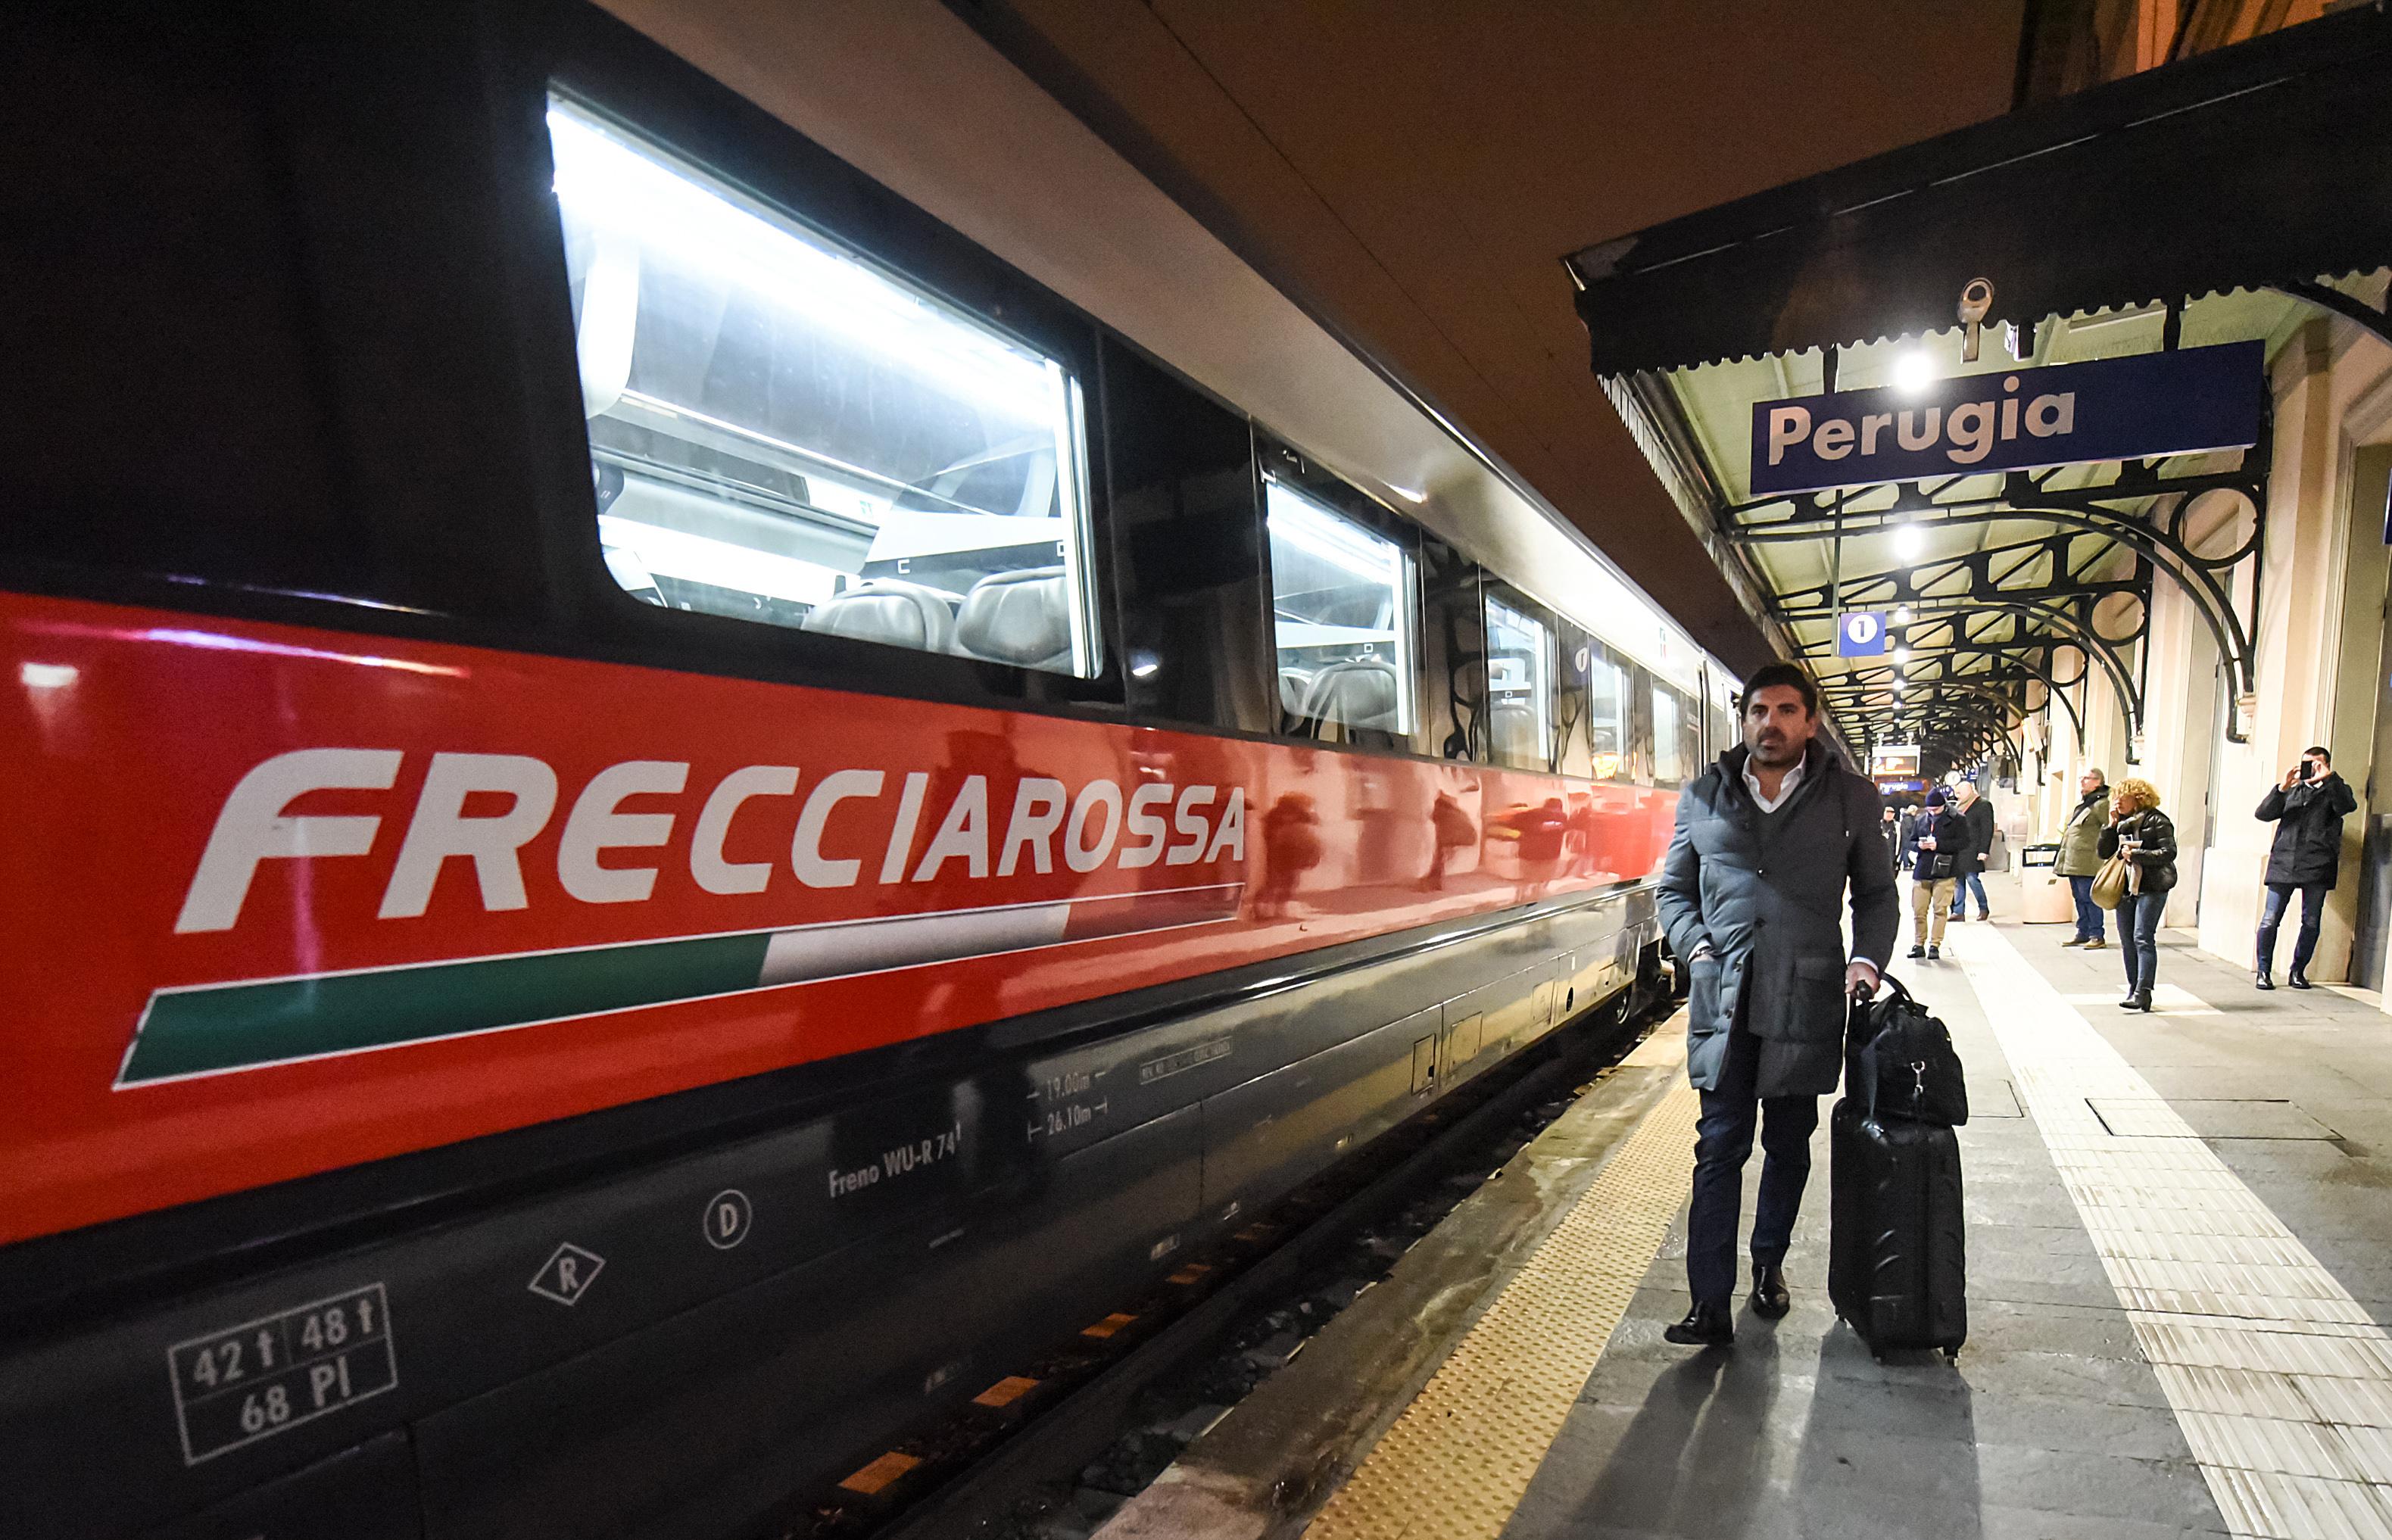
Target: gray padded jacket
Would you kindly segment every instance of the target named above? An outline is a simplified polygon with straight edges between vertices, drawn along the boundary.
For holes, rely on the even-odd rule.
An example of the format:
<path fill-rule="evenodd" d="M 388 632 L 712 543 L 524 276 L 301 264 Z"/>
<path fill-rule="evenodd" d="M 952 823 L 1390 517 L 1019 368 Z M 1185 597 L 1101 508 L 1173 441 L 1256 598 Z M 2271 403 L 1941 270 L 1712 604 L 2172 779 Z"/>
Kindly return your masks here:
<path fill-rule="evenodd" d="M 1881 835 L 1878 795 L 1873 783 L 1850 770 L 1831 750 L 1814 740 L 1807 753 L 1802 779 L 1775 816 L 1766 822 L 1742 780 L 1747 748 L 1730 750 L 1683 792 L 1658 894 L 1660 917 L 1674 954 L 1691 960 L 1706 942 L 1715 954 L 1690 963 L 1688 1076 L 1696 1089 L 1716 1090 L 1732 1026 L 1760 1038 L 1757 1088 L 1762 1096 L 1827 1094 L 1840 1079 L 1846 1009 L 1841 912 L 1849 885 L 1855 954 L 1883 966 L 1898 929 L 1900 899 Z"/>

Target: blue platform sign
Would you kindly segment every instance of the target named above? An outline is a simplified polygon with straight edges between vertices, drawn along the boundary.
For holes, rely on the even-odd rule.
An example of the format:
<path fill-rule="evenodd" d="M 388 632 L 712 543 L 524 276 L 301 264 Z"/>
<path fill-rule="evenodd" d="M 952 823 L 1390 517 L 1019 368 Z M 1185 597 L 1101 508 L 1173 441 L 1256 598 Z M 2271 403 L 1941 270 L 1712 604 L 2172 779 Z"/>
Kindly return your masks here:
<path fill-rule="evenodd" d="M 1846 612 L 1840 615 L 1838 625 L 1838 654 L 1843 657 L 1882 656 L 1887 648 L 1887 628 L 1883 617 L 1874 611 Z"/>
<path fill-rule="evenodd" d="M 1917 390 L 1891 386 L 1757 403 L 1752 408 L 1750 486 L 1757 496 L 2249 446 L 2257 442 L 2266 389 L 2264 344 L 2255 341 L 2086 362 L 1983 372 L 1942 380 Z"/>

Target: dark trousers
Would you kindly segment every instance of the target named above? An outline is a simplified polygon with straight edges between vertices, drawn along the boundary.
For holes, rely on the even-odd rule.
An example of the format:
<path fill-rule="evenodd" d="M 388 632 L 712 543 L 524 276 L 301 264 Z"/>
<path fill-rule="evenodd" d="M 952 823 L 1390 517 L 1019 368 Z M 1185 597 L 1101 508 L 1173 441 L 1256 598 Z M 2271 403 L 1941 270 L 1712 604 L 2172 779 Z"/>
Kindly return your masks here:
<path fill-rule="evenodd" d="M 2117 906 L 2119 942 L 2128 989 L 2135 991 L 2149 992 L 2154 987 L 2156 964 L 2156 932 L 2166 899 L 2166 893 L 2125 895 Z"/>
<path fill-rule="evenodd" d="M 1955 917 L 1962 916 L 1967 907 L 1966 900 L 1973 888 L 1977 911 L 1981 917 L 1989 913 L 1989 909 L 1981 874 L 1975 871 L 1970 871 L 1962 874 L 1956 878 L 1950 914 Z"/>
<path fill-rule="evenodd" d="M 2317 945 L 2328 884 L 2320 882 L 2296 885 L 2267 883 L 2264 913 L 2257 933 L 2257 966 L 2264 971 L 2272 967 L 2277 937 L 2282 916 L 2294 891 L 2301 895 L 2301 918 L 2290 967 L 2294 974 L 2304 973 Z"/>
<path fill-rule="evenodd" d="M 2104 911 L 2092 900 L 2091 890 L 2094 879 L 2091 875 L 2073 876 L 2068 877 L 2076 912 L 2076 939 L 2083 941 L 2105 939 Z"/>
<path fill-rule="evenodd" d="M 1694 1301 L 1726 1304 L 1736 1283 L 1736 1239 L 1741 1212 L 1742 1173 L 1758 1129 L 1764 1159 L 1749 1247 L 1755 1264 L 1781 1264 L 1788 1247 L 1811 1163 L 1811 1140 L 1818 1122 L 1818 1098 L 1813 1094 L 1761 1098 L 1755 1090 L 1759 1041 L 1739 1027 L 1732 1033 L 1718 1089 L 1702 1092 L 1689 1220 L 1687 1273 Z"/>

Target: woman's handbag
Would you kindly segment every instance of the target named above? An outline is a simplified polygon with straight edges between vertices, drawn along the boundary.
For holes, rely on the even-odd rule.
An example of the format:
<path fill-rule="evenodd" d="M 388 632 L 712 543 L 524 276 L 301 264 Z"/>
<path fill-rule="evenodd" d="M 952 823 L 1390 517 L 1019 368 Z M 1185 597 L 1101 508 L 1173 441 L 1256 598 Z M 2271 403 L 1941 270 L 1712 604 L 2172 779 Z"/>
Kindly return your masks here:
<path fill-rule="evenodd" d="M 2133 863 L 2122 853 L 2109 857 L 2092 881 L 2090 892 L 2092 901 L 2102 910 L 2114 911 L 2124 897 L 2132 890 Z"/>

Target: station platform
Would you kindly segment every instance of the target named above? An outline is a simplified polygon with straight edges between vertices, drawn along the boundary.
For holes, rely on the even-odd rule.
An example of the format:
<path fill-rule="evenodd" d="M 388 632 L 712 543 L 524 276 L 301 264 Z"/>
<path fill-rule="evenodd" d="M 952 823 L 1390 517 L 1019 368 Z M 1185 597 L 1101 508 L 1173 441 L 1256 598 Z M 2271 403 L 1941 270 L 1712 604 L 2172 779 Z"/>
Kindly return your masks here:
<path fill-rule="evenodd" d="M 2062 950 L 2066 925 L 1955 925 L 1939 963 L 1896 963 L 1897 974 L 1950 1025 L 1970 1073 L 1972 1116 L 1965 1129 L 1970 1338 L 1955 1365 L 1930 1352 L 1874 1358 L 1826 1303 L 1826 1118 L 1788 1269 L 1795 1308 L 1774 1324 L 1739 1306 L 1735 1346 L 1699 1352 L 1665 1343 L 1661 1329 L 1685 1311 L 1684 1221 L 1696 1099 L 1684 1083 L 1682 1017 L 1660 1029 L 1504 1168 L 1099 1532 L 1103 1539 L 1637 1540 L 1656 1536 L 2147 1540 L 2222 1534 L 2289 1540 L 2392 1535 L 2392 1023 L 2372 1002 L 2335 990 L 2256 992 L 2246 975 L 2164 934 L 2156 1011 L 2126 1013 L 2118 952 Z"/>

